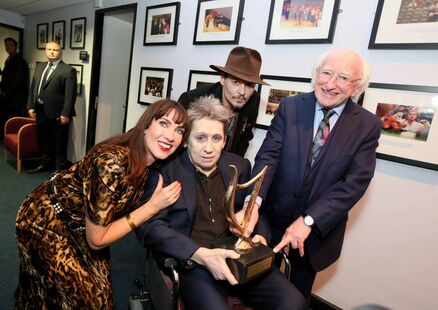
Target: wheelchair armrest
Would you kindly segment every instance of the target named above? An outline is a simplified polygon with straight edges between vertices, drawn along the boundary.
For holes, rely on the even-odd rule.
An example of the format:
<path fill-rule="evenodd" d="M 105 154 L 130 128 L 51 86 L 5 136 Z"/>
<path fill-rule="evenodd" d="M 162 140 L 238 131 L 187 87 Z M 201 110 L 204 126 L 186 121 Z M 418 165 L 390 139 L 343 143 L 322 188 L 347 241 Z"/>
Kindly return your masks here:
<path fill-rule="evenodd" d="M 277 253 L 279 254 L 282 260 L 283 266 L 284 266 L 284 270 L 283 272 L 287 279 L 290 280 L 291 270 L 291 264 L 287 254 L 286 253 L 284 249 Z"/>

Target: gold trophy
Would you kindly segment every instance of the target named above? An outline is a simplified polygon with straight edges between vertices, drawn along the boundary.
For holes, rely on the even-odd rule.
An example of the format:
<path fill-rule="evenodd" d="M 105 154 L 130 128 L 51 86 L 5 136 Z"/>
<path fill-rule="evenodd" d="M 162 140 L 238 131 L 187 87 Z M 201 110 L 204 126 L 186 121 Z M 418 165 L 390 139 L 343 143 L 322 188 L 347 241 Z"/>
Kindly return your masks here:
<path fill-rule="evenodd" d="M 272 269 L 274 264 L 274 253 L 272 249 L 260 243 L 255 244 L 251 241 L 250 237 L 246 236 L 249 222 L 261 186 L 268 167 L 266 165 L 259 174 L 249 181 L 243 184 L 238 184 L 237 181 L 238 178 L 236 165 L 229 165 L 233 172 L 233 177 L 226 192 L 225 201 L 226 214 L 227 219 L 231 226 L 240 232 L 240 236 L 235 243 L 235 238 L 224 239 L 222 243 L 222 247 L 232 249 L 241 255 L 239 259 L 228 259 L 227 263 L 229 267 L 239 284 L 243 284 Z M 236 189 L 244 189 L 255 183 L 242 221 L 240 224 L 236 218 L 234 206 L 234 201 Z"/>

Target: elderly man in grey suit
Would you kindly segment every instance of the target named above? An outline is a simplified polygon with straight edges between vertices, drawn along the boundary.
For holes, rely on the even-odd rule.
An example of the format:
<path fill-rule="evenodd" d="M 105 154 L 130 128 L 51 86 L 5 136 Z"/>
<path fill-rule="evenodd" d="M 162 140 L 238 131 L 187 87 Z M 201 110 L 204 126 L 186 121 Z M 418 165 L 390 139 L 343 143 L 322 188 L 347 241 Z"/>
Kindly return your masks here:
<path fill-rule="evenodd" d="M 46 44 L 45 52 L 49 62 L 37 64 L 31 84 L 29 95 L 27 108 L 30 117 L 35 118 L 36 116 L 38 134 L 43 150 L 42 160 L 39 166 L 27 172 L 31 173 L 51 170 L 55 168 L 58 170 L 68 168 L 68 163 L 66 157 L 69 127 L 71 119 L 75 114 L 74 106 L 77 94 L 77 83 L 76 70 L 62 61 L 62 51 L 59 45 L 53 41 Z"/>

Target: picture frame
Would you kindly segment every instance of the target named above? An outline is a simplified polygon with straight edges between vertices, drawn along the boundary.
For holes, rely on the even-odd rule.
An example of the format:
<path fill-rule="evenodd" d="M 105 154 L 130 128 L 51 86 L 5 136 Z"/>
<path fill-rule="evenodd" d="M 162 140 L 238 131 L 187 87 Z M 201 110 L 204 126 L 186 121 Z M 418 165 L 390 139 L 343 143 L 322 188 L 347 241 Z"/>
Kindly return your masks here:
<path fill-rule="evenodd" d="M 244 0 L 199 0 L 197 8 L 193 45 L 212 44 L 238 44 L 239 42 L 244 4 Z"/>
<path fill-rule="evenodd" d="M 70 28 L 70 49 L 85 49 L 86 31 L 86 17 L 80 17 L 82 18 L 77 18 L 71 19 Z"/>
<path fill-rule="evenodd" d="M 379 0 L 368 47 L 370 49 L 404 49 L 421 50 L 438 49 L 438 9 L 432 1 L 421 1 L 421 6 L 419 1 L 407 0 L 390 0 L 392 1 Z"/>
<path fill-rule="evenodd" d="M 48 40 L 49 32 L 48 34 L 49 24 L 47 23 L 40 23 L 42 24 L 37 24 L 37 29 L 36 33 L 37 37 L 36 39 L 37 45 L 37 49 L 45 49 L 46 43 L 47 45 Z"/>
<path fill-rule="evenodd" d="M 187 91 L 208 85 L 210 85 L 220 81 L 220 77 L 221 75 L 219 72 L 215 71 L 189 70 L 189 77 Z"/>
<path fill-rule="evenodd" d="M 307 44 L 332 43 L 338 15 L 339 11 L 340 0 L 271 0 L 271 4 L 265 41 L 266 44 Z"/>
<path fill-rule="evenodd" d="M 146 7 L 146 14 L 144 36 L 144 40 L 143 45 L 177 45 L 177 40 L 179 25 L 180 2 L 173 2 L 160 5 L 155 5 Z"/>
<path fill-rule="evenodd" d="M 305 93 L 312 91 L 311 80 L 310 78 L 279 76 L 267 75 L 260 75 L 261 79 L 271 85 L 260 85 L 258 90 L 260 94 L 260 102 L 257 120 L 255 128 L 268 129 L 278 107 L 281 98 L 299 95 Z"/>
<path fill-rule="evenodd" d="M 63 50 L 65 47 L 65 21 L 56 21 L 52 23 L 52 41 L 56 42 Z"/>
<path fill-rule="evenodd" d="M 69 65 L 73 67 L 73 69 L 74 67 L 77 73 L 77 95 L 82 95 L 83 74 L 83 65 L 81 64 L 71 64 Z"/>
<path fill-rule="evenodd" d="M 376 83 L 371 83 L 369 87 L 365 92 L 362 106 L 366 109 L 380 118 L 382 122 L 381 135 L 377 152 L 377 158 L 388 160 L 434 170 L 438 170 L 438 132 L 438 87 L 426 86 L 403 85 Z"/>
<path fill-rule="evenodd" d="M 141 67 L 140 73 L 139 86 L 138 99 L 138 103 L 145 105 L 149 105 L 153 103 L 158 100 L 170 98 L 173 72 L 173 69 L 167 68 L 163 68 Z"/>

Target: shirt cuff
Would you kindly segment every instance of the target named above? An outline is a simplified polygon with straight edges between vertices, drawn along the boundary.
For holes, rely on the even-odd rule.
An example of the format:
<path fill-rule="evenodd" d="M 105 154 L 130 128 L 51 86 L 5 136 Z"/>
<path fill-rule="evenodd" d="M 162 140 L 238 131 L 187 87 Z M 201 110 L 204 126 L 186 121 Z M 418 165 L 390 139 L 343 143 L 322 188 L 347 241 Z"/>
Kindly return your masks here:
<path fill-rule="evenodd" d="M 257 196 L 256 198 L 256 202 L 258 205 L 258 207 L 260 207 L 263 201 L 261 197 Z M 244 203 L 248 203 L 250 199 L 251 196 L 249 195 L 247 196 L 246 197 L 244 201 Z"/>

